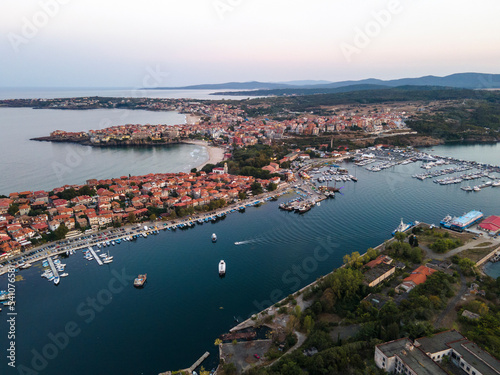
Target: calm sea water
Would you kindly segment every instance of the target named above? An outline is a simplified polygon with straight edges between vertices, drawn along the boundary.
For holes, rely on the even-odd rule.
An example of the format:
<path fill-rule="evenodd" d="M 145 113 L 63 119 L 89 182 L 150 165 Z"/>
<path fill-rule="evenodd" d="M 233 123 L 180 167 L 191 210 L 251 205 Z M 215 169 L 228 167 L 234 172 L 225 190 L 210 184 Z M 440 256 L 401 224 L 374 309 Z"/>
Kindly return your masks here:
<path fill-rule="evenodd" d="M 70 144 L 31 141 L 30 138 L 49 135 L 51 131 L 58 129 L 69 131 L 83 131 L 93 129 L 101 129 L 112 125 L 135 124 L 178 124 L 185 123 L 185 116 L 175 112 L 157 112 L 137 110 L 65 110 L 34 109 L 26 108 L 0 108 L 0 148 L 1 152 L 0 173 L 0 194 L 7 195 L 11 192 L 29 190 L 50 189 L 68 184 L 80 184 L 91 178 L 103 178 L 118 177 L 129 174 L 134 175 L 156 172 L 171 172 L 188 171 L 208 160 L 208 153 L 205 147 L 193 145 L 174 145 L 167 147 L 145 148 L 99 148 Z"/>
<path fill-rule="evenodd" d="M 482 210 L 486 214 L 500 214 L 500 189 L 488 188 L 476 194 L 463 192 L 458 186 L 440 186 L 431 182 L 412 179 L 410 175 L 422 171 L 417 163 L 373 173 L 347 162 L 346 166 L 360 181 L 345 183 L 341 193 L 303 215 L 279 211 L 277 202 L 270 202 L 258 208 L 248 208 L 245 213 L 235 213 L 215 224 L 209 223 L 184 231 L 166 232 L 130 243 L 123 243 L 110 249 L 115 260 L 112 264 L 100 267 L 84 260 L 80 252 L 64 261 L 69 277 L 63 279 L 58 287 L 40 278 L 40 270 L 37 266 L 19 273 L 24 279 L 16 283 L 17 314 L 16 329 L 17 365 L 44 367 L 40 374 L 151 374 L 188 367 L 208 349 L 211 354 L 204 367 L 216 367 L 217 351 L 213 340 L 234 326 L 234 316 L 241 320 L 266 307 L 340 265 L 344 254 L 356 251 L 361 252 L 386 240 L 402 218 L 406 221 L 416 220 L 437 224 L 447 214 L 461 214 L 472 209 Z M 0 347 L 4 354 L 7 347 L 7 317 L 4 310 L 0 315 Z M 77 333 L 58 347 L 52 345 L 52 337 L 64 338 L 61 334 L 70 322 Z M 141 290 L 134 289 L 130 278 L 148 272 L 147 286 Z M 220 258 L 227 262 L 227 276 L 223 279 L 218 278 L 217 267 Z M 19 373 L 6 366 L 6 358 L 2 355 L 0 363 L 3 375 Z M 121 288 L 115 272 L 131 276 Z M 215 232 L 219 238 L 216 244 L 211 243 L 210 236 Z M 50 358 L 45 362 L 41 361 L 37 353 Z M 1 276 L 0 285 L 6 285 L 6 278 Z M 484 152 L 491 149 L 485 145 Z"/>
<path fill-rule="evenodd" d="M 488 144 L 481 144 L 459 145 L 442 145 L 431 147 L 421 148 L 421 150 L 435 155 L 452 157 L 465 160 L 491 164 L 494 165 L 500 165 L 500 143 L 492 143 Z"/>
<path fill-rule="evenodd" d="M 41 98 L 50 99 L 66 97 L 85 97 L 90 96 L 113 97 L 138 97 L 161 98 L 185 98 L 211 100 L 229 99 L 236 100 L 247 99 L 249 96 L 236 96 L 210 95 L 213 93 L 217 93 L 225 91 L 237 91 L 235 90 L 157 90 L 147 89 L 143 90 L 135 88 L 38 88 L 13 89 L 11 88 L 0 88 L 0 99 L 22 99 Z"/>

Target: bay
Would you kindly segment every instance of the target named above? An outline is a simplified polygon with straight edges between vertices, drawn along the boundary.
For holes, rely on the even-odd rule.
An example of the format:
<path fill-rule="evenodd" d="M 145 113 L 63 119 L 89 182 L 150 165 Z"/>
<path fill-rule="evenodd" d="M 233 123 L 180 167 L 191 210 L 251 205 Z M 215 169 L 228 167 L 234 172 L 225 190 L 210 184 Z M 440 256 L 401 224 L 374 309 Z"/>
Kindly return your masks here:
<path fill-rule="evenodd" d="M 173 90 L 151 89 L 129 88 L 0 88 L 0 99 L 50 99 L 61 98 L 84 97 L 94 96 L 109 97 L 140 98 L 144 97 L 151 98 L 175 98 L 180 99 L 185 98 L 207 100 L 220 100 L 224 99 L 235 100 L 247 99 L 249 96 L 232 96 L 217 94 L 226 91 L 237 91 L 235 90 Z"/>
<path fill-rule="evenodd" d="M 207 223 L 184 231 L 166 232 L 130 243 L 123 243 L 110 249 L 115 261 L 107 267 L 86 262 L 79 253 L 66 259 L 68 277 L 62 280 L 58 287 L 40 278 L 40 269 L 36 267 L 20 272 L 23 280 L 16 283 L 17 329 L 16 347 L 18 364 L 33 368 L 31 362 L 37 353 L 50 352 L 52 342 L 50 334 L 63 332 L 67 323 L 74 322 L 80 331 L 44 365 L 39 373 L 52 375 L 102 373 L 151 374 L 188 367 L 207 350 L 212 354 L 204 364 L 206 368 L 216 367 L 218 349 L 213 345 L 215 339 L 234 325 L 234 317 L 244 319 L 329 272 L 341 264 L 343 255 L 355 251 L 362 252 L 385 241 L 403 217 L 405 222 L 417 220 L 437 224 L 447 214 L 458 215 L 473 209 L 482 210 L 485 215 L 500 214 L 500 189 L 489 188 L 475 194 L 463 192 L 457 185 L 440 186 L 429 180 L 421 181 L 411 178 L 413 174 L 421 172 L 420 163 L 398 166 L 376 173 L 350 163 L 343 163 L 350 173 L 356 175 L 360 181 L 343 183 L 341 193 L 303 215 L 280 211 L 278 207 L 280 201 L 290 199 L 293 194 L 257 208 L 247 208 L 245 213 L 234 213 L 218 223 Z M 143 290 L 134 289 L 129 277 L 122 290 L 110 292 L 117 275 L 113 271 L 134 277 L 140 273 L 148 272 L 148 283 Z M 227 276 L 223 279 L 218 278 L 217 265 L 221 258 L 227 263 Z M 0 366 L 8 374 L 18 373 L 6 367 L 6 357 L 1 357 Z M 7 332 L 6 315 L 1 314 L 0 332 Z M 7 349 L 7 339 L 4 334 L 0 339 L 0 350 Z M 209 238 L 214 231 L 219 238 L 214 245 Z M 94 298 L 98 303 L 98 308 L 88 307 Z M 6 285 L 6 277 L 1 276 L 0 286 Z M 477 152 L 484 153 L 491 149 L 485 147 Z"/>
<path fill-rule="evenodd" d="M 135 124 L 185 124 L 185 115 L 174 112 L 158 112 L 138 110 L 105 109 L 93 110 L 69 110 L 14 108 L 0 108 L 0 148 L 1 152 L 0 173 L 0 194 L 7 195 L 12 192 L 30 190 L 48 190 L 67 184 L 81 184 L 90 178 L 110 178 L 125 175 L 141 175 L 157 172 L 186 172 L 208 160 L 208 152 L 206 148 L 195 145 L 177 145 L 148 148 L 101 148 L 71 144 L 30 141 L 31 138 L 49 135 L 53 130 L 78 131 L 87 131 L 93 129 L 100 129 L 114 125 Z"/>
<path fill-rule="evenodd" d="M 486 163 L 494 165 L 500 165 L 500 143 L 483 143 L 479 144 L 469 144 L 447 145 L 440 145 L 432 147 L 418 148 L 423 151 L 434 155 L 445 156 L 471 161 L 476 161 L 482 163 Z"/>

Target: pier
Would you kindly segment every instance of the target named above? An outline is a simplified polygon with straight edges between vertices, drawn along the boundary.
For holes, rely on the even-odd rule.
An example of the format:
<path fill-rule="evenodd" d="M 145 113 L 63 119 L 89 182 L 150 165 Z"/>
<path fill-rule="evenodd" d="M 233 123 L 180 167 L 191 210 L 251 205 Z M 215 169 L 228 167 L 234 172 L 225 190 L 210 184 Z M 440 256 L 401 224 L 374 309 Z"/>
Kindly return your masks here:
<path fill-rule="evenodd" d="M 51 257 L 48 257 L 47 260 L 54 276 L 55 276 L 56 279 L 57 277 L 58 279 L 59 275 L 57 268 L 55 266 Z"/>
<path fill-rule="evenodd" d="M 95 252 L 91 246 L 88 247 L 88 248 L 94 258 L 100 266 L 104 264 L 103 263 L 100 258 Z"/>
<path fill-rule="evenodd" d="M 178 371 L 178 373 L 183 373 L 187 372 L 188 374 L 192 374 L 195 369 L 200 366 L 203 362 L 210 354 L 207 350 L 191 367 L 190 367 L 186 369 Z M 172 373 L 172 371 L 168 371 L 164 372 L 159 374 L 160 375 L 171 375 Z"/>
<path fill-rule="evenodd" d="M 203 361 L 211 354 L 207 351 L 188 369 L 190 372 L 191 373 L 199 366 L 200 366 Z"/>

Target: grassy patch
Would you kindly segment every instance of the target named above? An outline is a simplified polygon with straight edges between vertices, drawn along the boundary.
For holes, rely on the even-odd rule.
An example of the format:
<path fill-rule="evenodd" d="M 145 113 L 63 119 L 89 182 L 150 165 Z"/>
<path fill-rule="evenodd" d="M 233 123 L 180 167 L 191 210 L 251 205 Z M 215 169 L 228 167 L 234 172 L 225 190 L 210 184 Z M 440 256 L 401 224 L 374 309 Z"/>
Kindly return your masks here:
<path fill-rule="evenodd" d="M 487 255 L 492 251 L 494 250 L 496 246 L 491 246 L 489 247 L 473 248 L 462 251 L 461 252 L 457 254 L 460 258 L 468 258 L 472 260 L 473 262 L 477 262 L 478 261 Z"/>
<path fill-rule="evenodd" d="M 475 248 L 486 247 L 492 244 L 491 242 L 483 242 L 475 246 Z"/>
<path fill-rule="evenodd" d="M 450 239 L 455 241 L 458 240 L 462 242 L 463 244 L 467 243 L 472 239 L 474 235 L 469 233 L 461 233 L 448 230 L 441 228 L 434 228 L 432 229 L 426 229 L 422 232 L 417 235 L 418 240 L 420 245 L 429 247 L 433 244 L 440 239 Z"/>

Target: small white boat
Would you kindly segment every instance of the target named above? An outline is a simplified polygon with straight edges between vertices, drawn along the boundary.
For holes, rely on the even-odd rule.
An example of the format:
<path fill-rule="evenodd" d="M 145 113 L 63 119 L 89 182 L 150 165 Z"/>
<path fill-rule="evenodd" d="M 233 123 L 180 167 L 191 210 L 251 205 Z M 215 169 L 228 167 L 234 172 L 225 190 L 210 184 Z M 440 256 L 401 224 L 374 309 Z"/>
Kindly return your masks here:
<path fill-rule="evenodd" d="M 105 264 L 108 264 L 113 262 L 113 259 L 112 259 L 107 258 L 103 260 L 104 265 Z"/>
<path fill-rule="evenodd" d="M 217 237 L 215 233 L 213 233 L 211 237 L 212 242 L 215 243 L 217 241 Z"/>
<path fill-rule="evenodd" d="M 53 280 L 54 284 L 57 285 L 60 283 L 60 277 L 55 277 Z"/>
<path fill-rule="evenodd" d="M 226 264 L 224 260 L 221 260 L 219 263 L 218 269 L 219 273 L 220 276 L 224 276 L 226 272 Z"/>
<path fill-rule="evenodd" d="M 62 273 L 61 275 L 60 273 L 60 277 L 66 277 L 70 274 L 66 273 Z"/>

